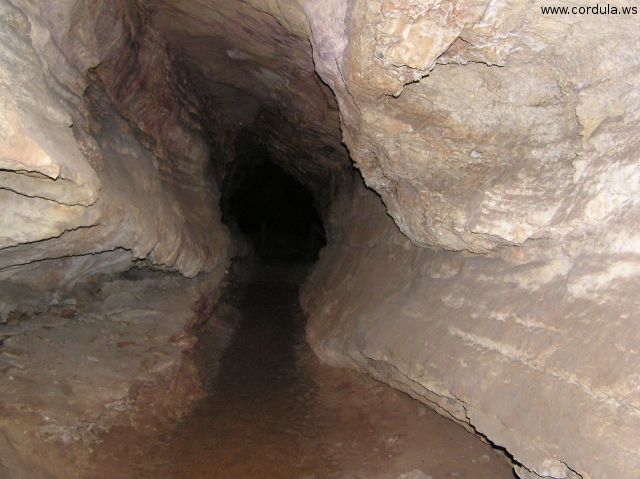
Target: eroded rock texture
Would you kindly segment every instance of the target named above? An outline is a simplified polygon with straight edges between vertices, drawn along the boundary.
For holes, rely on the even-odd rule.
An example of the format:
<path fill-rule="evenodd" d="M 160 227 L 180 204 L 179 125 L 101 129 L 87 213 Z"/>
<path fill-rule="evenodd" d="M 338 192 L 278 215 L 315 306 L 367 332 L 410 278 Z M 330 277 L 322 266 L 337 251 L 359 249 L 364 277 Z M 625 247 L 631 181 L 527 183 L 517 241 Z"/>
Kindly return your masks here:
<path fill-rule="evenodd" d="M 472 2 L 350 1 L 308 2 L 317 71 L 333 88 L 339 100 L 345 140 L 366 181 L 380 194 L 399 228 L 418 245 L 485 253 L 506 245 L 520 245 L 530 239 L 559 238 L 585 232 L 616 215 L 624 203 L 634 197 L 638 181 L 635 152 L 638 117 L 638 55 L 626 48 L 637 41 L 637 16 L 610 16 L 542 15 L 538 5 L 528 3 Z"/>
<path fill-rule="evenodd" d="M 354 2 L 308 2 L 317 69 L 338 95 L 345 140 L 367 183 L 381 195 L 389 213 L 411 243 L 375 217 L 376 201 L 364 193 L 336 208 L 334 238 L 306 292 L 311 319 L 308 338 L 322 357 L 335 363 L 356 366 L 435 404 L 508 450 L 529 472 L 520 467 L 521 477 L 635 477 L 640 466 L 638 406 L 637 330 L 638 212 L 638 55 L 625 47 L 638 41 L 636 17 L 542 16 L 537 4 L 488 2 L 414 2 L 392 1 Z"/>
<path fill-rule="evenodd" d="M 217 185 L 208 170 L 212 151 L 197 117 L 192 97 L 174 67 L 164 40 L 143 24 L 143 12 L 133 3 L 108 1 L 4 2 L 0 0 L 0 202 L 0 378 L 2 394 L 0 417 L 0 477 L 12 478 L 90 477 L 82 460 L 101 431 L 151 413 L 159 422 L 185 413 L 201 393 L 198 375 L 188 355 L 195 341 L 190 327 L 198 316 L 198 298 L 213 301 L 231 250 L 228 233 L 219 221 Z M 191 276 L 204 271 L 215 271 L 196 280 L 165 275 L 138 281 L 115 280 L 113 275 L 138 263 Z"/>
<path fill-rule="evenodd" d="M 338 110 L 330 89 L 315 74 L 306 21 L 300 4 L 290 22 L 242 2 L 172 2 L 62 0 L 53 2 L 0 0 L 0 117 L 0 202 L 0 381 L 5 392 L 0 413 L 0 477 L 71 477 L 68 466 L 77 451 L 88 450 L 95 436 L 131 411 L 155 412 L 148 402 L 164 401 L 157 415 L 163 420 L 172 406 L 183 412 L 192 404 L 190 396 L 174 386 L 182 381 L 197 383 L 187 355 L 194 344 L 188 330 L 195 296 L 204 282 L 212 301 L 231 254 L 238 249 L 219 220 L 219 186 L 235 166 L 235 148 L 246 137 L 268 149 L 275 160 L 312 190 L 319 204 L 327 206 L 350 167 L 347 151 L 341 143 Z M 175 271 L 189 277 L 212 270 L 213 274 L 192 280 L 155 276 L 147 281 L 123 282 L 114 275 L 135 265 Z M 91 284 L 106 294 L 91 297 L 88 307 L 79 291 Z"/>
<path fill-rule="evenodd" d="M 140 12 L 121 8 L 120 2 L 93 2 L 90 9 L 83 2 L 65 1 L 49 5 L 16 2 L 20 8 L 2 1 L 2 111 L 3 134 L 0 181 L 3 208 L 0 217 L 0 277 L 22 285 L 33 283 L 29 268 L 20 267 L 37 263 L 34 286 L 56 290 L 86 273 L 127 268 L 134 259 L 146 259 L 155 266 L 176 269 L 189 276 L 221 265 L 228 255 L 228 238 L 218 219 L 216 185 L 204 174 L 209 160 L 209 148 L 190 110 L 190 97 L 178 94 L 180 84 L 170 67 L 164 43 L 140 25 Z M 2 313 L 7 314 L 15 307 L 11 295 L 3 295 Z M 73 258 L 69 260 L 49 261 L 55 258 Z"/>
<path fill-rule="evenodd" d="M 146 424 L 150 419 L 154 427 L 168 427 L 171 422 L 187 413 L 204 392 L 191 350 L 196 341 L 196 327 L 211 317 L 223 271 L 201 275 L 196 279 L 145 270 L 136 270 L 123 277 L 82 283 L 74 288 L 74 301 L 59 304 L 30 317 L 14 318 L 0 327 L 0 388 L 2 392 L 2 409 L 0 413 L 0 477 L 8 479 L 37 479 L 98 477 L 88 466 L 87 458 L 103 433 L 115 425 Z"/>
<path fill-rule="evenodd" d="M 573 478 L 570 468 L 589 478 L 634 477 L 638 464 L 637 438 L 640 430 L 635 396 L 638 390 L 634 322 L 638 299 L 628 293 L 634 287 L 631 277 L 611 277 L 609 265 L 595 266 L 592 255 L 583 250 L 574 264 L 567 258 L 558 259 L 550 241 L 533 242 L 504 251 L 500 258 L 417 248 L 380 211 L 379 198 L 363 189 L 353 198 L 337 202 L 332 230 L 334 235 L 307 285 L 304 298 L 310 321 L 307 331 L 308 339 L 320 357 L 332 364 L 355 367 L 410 393 L 488 437 L 495 444 L 506 447 L 516 460 L 542 477 Z M 522 471 L 521 477 L 533 477 Z"/>
<path fill-rule="evenodd" d="M 151 0 L 143 3 L 149 24 L 165 38 L 177 61 L 176 65 L 185 74 L 198 97 L 200 117 L 212 143 L 217 146 L 218 157 L 214 165 L 216 178 L 221 182 L 228 170 L 229 163 L 234 160 L 232 144 L 240 133 L 257 135 L 272 155 L 273 160 L 312 191 L 323 206 L 327 204 L 340 185 L 345 169 L 349 169 L 348 156 L 340 140 L 338 109 L 332 93 L 315 72 L 305 16 L 300 2 L 274 2 L 256 1 L 244 2 L 180 0 Z"/>
<path fill-rule="evenodd" d="M 259 139 L 282 167 L 309 187 L 329 221 L 329 244 L 304 293 L 310 320 L 308 339 L 323 359 L 364 370 L 434 405 L 513 454 L 522 478 L 636 478 L 640 463 L 637 271 L 640 251 L 638 141 L 640 102 L 637 15 L 542 15 L 539 2 L 471 0 L 433 2 L 406 0 L 95 1 L 63 0 L 45 4 L 23 0 L 0 0 L 2 18 L 0 188 L 0 273 L 3 314 L 57 301 L 63 289 L 90 275 L 121 270 L 137 259 L 190 275 L 225 264 L 230 252 L 228 235 L 218 219 L 218 185 L 234 170 L 235 148 L 245 134 Z M 348 183 L 349 166 L 338 128 L 355 164 L 374 193 Z"/>

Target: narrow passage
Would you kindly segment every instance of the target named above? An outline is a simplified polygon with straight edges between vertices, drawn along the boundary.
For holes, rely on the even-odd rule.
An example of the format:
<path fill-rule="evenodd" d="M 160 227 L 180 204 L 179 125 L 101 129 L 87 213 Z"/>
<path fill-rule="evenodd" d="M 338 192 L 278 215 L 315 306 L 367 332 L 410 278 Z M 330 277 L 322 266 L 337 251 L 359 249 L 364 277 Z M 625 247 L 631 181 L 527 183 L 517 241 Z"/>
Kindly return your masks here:
<path fill-rule="evenodd" d="M 107 437 L 101 465 L 96 477 L 122 477 L 158 479 L 229 479 L 233 478 L 284 479 L 427 479 L 500 479 L 513 477 L 510 467 L 499 453 L 462 428 L 405 395 L 356 372 L 321 366 L 304 340 L 304 316 L 298 303 L 298 281 L 304 274 L 304 265 L 256 262 L 237 263 L 221 303 L 207 327 L 201 331 L 197 354 L 201 372 L 206 377 L 208 394 L 193 413 L 166 433 L 153 440 L 133 443 L 117 434 Z"/>

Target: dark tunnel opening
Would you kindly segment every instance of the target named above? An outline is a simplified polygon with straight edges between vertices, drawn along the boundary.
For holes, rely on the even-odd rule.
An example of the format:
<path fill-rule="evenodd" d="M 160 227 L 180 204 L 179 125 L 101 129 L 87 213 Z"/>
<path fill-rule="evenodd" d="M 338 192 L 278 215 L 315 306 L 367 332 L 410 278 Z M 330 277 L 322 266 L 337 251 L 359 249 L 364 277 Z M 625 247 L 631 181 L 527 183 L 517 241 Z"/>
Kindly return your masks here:
<path fill-rule="evenodd" d="M 326 234 L 321 217 L 316 207 L 312 193 L 294 177 L 272 161 L 271 155 L 257 140 L 241 134 L 236 150 L 236 160 L 231 164 L 222 185 L 221 206 L 224 223 L 236 225 L 238 230 L 251 240 L 256 254 L 263 260 L 290 261 L 315 261 L 318 257 L 320 249 L 326 245 Z"/>

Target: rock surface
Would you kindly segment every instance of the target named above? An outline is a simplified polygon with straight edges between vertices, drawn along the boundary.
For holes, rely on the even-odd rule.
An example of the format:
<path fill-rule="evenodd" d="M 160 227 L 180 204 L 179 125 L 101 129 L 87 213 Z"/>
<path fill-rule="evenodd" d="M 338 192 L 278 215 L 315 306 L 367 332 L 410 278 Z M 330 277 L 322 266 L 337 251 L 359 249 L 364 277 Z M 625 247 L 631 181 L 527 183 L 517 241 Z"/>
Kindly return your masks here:
<path fill-rule="evenodd" d="M 637 314 L 640 304 L 633 292 L 636 282 L 633 256 L 622 254 L 614 261 L 604 260 L 600 249 L 612 236 L 611 230 L 577 244 L 564 242 L 564 247 L 576 247 L 575 256 L 559 255 L 559 246 L 546 239 L 503 250 L 501 255 L 493 257 L 423 248 L 412 244 L 384 213 L 379 197 L 359 186 L 355 196 L 347 195 L 335 204 L 331 222 L 332 236 L 304 290 L 302 302 L 309 315 L 307 339 L 321 359 L 333 365 L 354 367 L 405 391 L 508 450 L 522 467 L 518 469 L 521 477 L 584 478 L 634 478 L 640 466 L 638 399 Z"/>
<path fill-rule="evenodd" d="M 190 276 L 225 264 L 233 249 L 217 208 L 219 186 L 233 168 L 235 149 L 247 134 L 261 139 L 279 164 L 310 188 L 330 221 L 330 243 L 305 291 L 311 318 L 308 339 L 323 359 L 364 370 L 430 403 L 512 453 L 522 478 L 635 478 L 640 455 L 637 281 L 640 261 L 639 194 L 640 62 L 637 15 L 544 15 L 541 2 L 369 0 L 249 0 L 237 3 L 218 0 L 54 1 L 0 0 L 0 135 L 0 318 L 62 302 L 66 291 L 95 274 L 124 270 L 138 260 Z M 384 200 L 348 184 L 349 163 L 338 130 L 364 180 Z M 340 200 L 327 209 L 342 188 Z"/>
<path fill-rule="evenodd" d="M 6 2 L 0 2 L 2 54 L 0 61 L 2 143 L 0 157 L 0 197 L 3 207 L 0 217 L 0 275 L 11 279 L 18 273 L 26 281 L 24 265 L 45 260 L 121 250 L 129 252 L 129 260 L 144 259 L 157 266 L 179 270 L 189 276 L 225 263 L 229 253 L 229 239 L 219 221 L 216 187 L 205 173 L 209 160 L 209 149 L 189 108 L 188 98 L 177 95 L 177 80 L 170 69 L 164 43 L 141 31 L 136 11 L 121 11 L 114 2 L 100 1 L 85 11 L 79 1 L 65 1 L 43 6 L 28 2 Z M 42 282 L 42 275 L 36 275 L 35 282 Z M 11 298 L 2 296 L 3 302 L 9 303 Z M 4 304 L 4 313 L 12 308 Z"/>
<path fill-rule="evenodd" d="M 0 411 L 0 478 L 29 479 L 92 477 L 87 472 L 87 457 L 100 435 L 115 425 L 130 424 L 152 414 L 159 426 L 186 413 L 203 392 L 198 373 L 190 353 L 195 341 L 194 324 L 209 318 L 224 271 L 218 271 L 192 279 L 139 269 L 122 277 L 99 282 L 89 282 L 76 287 L 74 298 L 33 316 L 13 316 L 8 323 L 0 325 L 0 388 L 2 392 L 2 407 Z"/>
<path fill-rule="evenodd" d="M 377 201 L 359 199 L 334 207 L 335 232 L 307 293 L 312 319 L 308 338 L 322 357 L 335 363 L 355 366 L 437 405 L 507 449 L 524 466 L 517 469 L 521 477 L 636 477 L 639 466 L 637 327 L 638 227 L 640 176 L 638 153 L 640 54 L 627 48 L 638 39 L 638 15 L 542 15 L 540 2 L 437 2 L 332 0 L 306 3 L 317 72 L 334 89 L 340 109 L 344 140 L 366 183 L 381 196 L 387 211 L 408 240 L 398 235 L 381 213 Z"/>
<path fill-rule="evenodd" d="M 638 15 L 542 15 L 540 7 L 544 2 L 490 2 L 486 1 L 438 2 L 335 0 L 305 3 L 310 21 L 316 69 L 337 94 L 345 141 L 367 184 L 379 193 L 399 228 L 417 245 L 484 253 L 534 240 L 587 234 L 591 229 L 613 218 L 638 192 L 637 149 L 640 99 L 637 88 L 640 56 L 626 47 L 637 42 Z"/>
<path fill-rule="evenodd" d="M 183 71 L 199 100 L 199 112 L 211 142 L 218 146 L 214 167 L 219 183 L 224 178 L 228 163 L 234 159 L 228 147 L 242 130 L 257 135 L 272 153 L 273 160 L 316 194 L 320 203 L 326 204 L 341 184 L 340 179 L 349 167 L 348 156 L 340 140 L 338 109 L 332 93 L 316 74 L 308 34 L 308 28 L 301 1 L 285 2 L 258 0 L 244 2 L 181 0 L 148 0 L 143 3 L 148 23 L 166 39 L 170 50 L 177 60 L 177 68 Z"/>

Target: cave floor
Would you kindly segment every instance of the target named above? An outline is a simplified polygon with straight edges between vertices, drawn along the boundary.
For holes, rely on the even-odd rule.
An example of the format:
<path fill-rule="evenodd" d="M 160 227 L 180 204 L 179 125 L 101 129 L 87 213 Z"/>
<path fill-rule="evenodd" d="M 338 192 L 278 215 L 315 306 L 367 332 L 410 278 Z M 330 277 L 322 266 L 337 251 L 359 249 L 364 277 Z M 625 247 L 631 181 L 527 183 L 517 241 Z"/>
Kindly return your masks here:
<path fill-rule="evenodd" d="M 323 478 L 484 479 L 513 478 L 512 472 L 503 455 L 462 428 L 402 393 L 355 372 L 321 365 L 304 340 L 304 317 L 298 302 L 298 285 L 290 271 L 273 265 L 266 270 L 237 273 L 225 289 L 225 302 L 218 307 L 212 320 L 202 328 L 196 352 L 199 367 L 207 386 L 207 395 L 190 415 L 168 430 L 114 428 L 95 450 L 93 478 L 179 479 L 200 478 L 262 478 L 319 479 Z"/>

